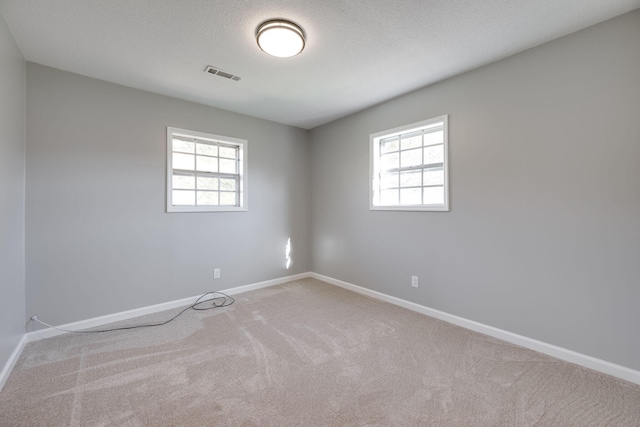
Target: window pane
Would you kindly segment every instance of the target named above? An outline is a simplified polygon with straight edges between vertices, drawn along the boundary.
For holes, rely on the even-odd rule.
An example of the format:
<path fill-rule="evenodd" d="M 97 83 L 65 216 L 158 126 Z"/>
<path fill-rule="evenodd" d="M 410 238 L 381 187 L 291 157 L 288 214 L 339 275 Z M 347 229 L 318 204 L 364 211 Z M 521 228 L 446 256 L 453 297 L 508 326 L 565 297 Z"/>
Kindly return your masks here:
<path fill-rule="evenodd" d="M 381 174 L 380 179 L 380 187 L 383 188 L 397 188 L 399 185 L 399 174 L 398 172 L 395 172 L 391 173 L 385 173 Z"/>
<path fill-rule="evenodd" d="M 438 117 L 370 135 L 371 152 L 374 156 L 370 169 L 372 186 L 370 210 L 382 209 L 386 206 L 393 210 L 418 210 L 431 211 L 448 210 L 448 196 L 447 169 L 448 137 L 447 132 L 448 120 L 447 115 Z"/>
<path fill-rule="evenodd" d="M 197 170 L 201 171 L 212 172 L 218 172 L 218 159 L 214 157 L 196 156 Z"/>
<path fill-rule="evenodd" d="M 236 163 L 238 163 L 234 160 L 220 158 L 220 172 L 223 173 L 230 173 L 235 174 L 236 172 Z"/>
<path fill-rule="evenodd" d="M 428 133 L 424 135 L 424 145 L 442 144 L 444 142 L 443 140 L 444 136 L 444 132 L 442 130 L 436 132 Z"/>
<path fill-rule="evenodd" d="M 436 146 L 424 147 L 424 164 L 442 163 L 444 160 L 444 145 L 434 145 Z"/>
<path fill-rule="evenodd" d="M 246 141 L 167 127 L 167 137 L 168 156 L 167 161 L 167 212 L 207 212 L 243 210 L 246 197 L 246 180 L 243 174 L 247 162 Z"/>
<path fill-rule="evenodd" d="M 411 188 L 407 189 L 400 189 L 400 203 L 403 205 L 418 205 L 422 203 L 421 196 L 421 188 Z"/>
<path fill-rule="evenodd" d="M 172 184 L 173 188 L 182 189 L 195 189 L 195 176 L 173 175 L 172 178 Z"/>
<path fill-rule="evenodd" d="M 386 141 L 381 143 L 381 153 L 388 153 L 394 151 L 398 151 L 399 147 L 399 139 L 394 139 L 396 140 Z"/>
<path fill-rule="evenodd" d="M 218 155 L 218 147 L 215 145 L 208 144 L 204 143 L 197 143 L 196 146 L 196 153 L 199 154 L 210 156 L 214 156 L 214 157 Z"/>
<path fill-rule="evenodd" d="M 444 187 L 428 187 L 424 189 L 424 204 L 435 205 L 440 205 L 444 204 Z"/>
<path fill-rule="evenodd" d="M 395 152 L 397 153 L 386 154 L 381 156 L 381 169 L 383 170 L 387 170 L 397 168 L 399 167 L 399 153 Z"/>
<path fill-rule="evenodd" d="M 173 151 L 176 151 L 188 153 L 193 153 L 195 144 L 194 142 L 189 142 L 178 139 L 173 139 L 172 142 L 172 147 Z"/>
<path fill-rule="evenodd" d="M 235 191 L 236 189 L 236 180 L 234 179 L 220 178 L 220 190 L 231 191 Z"/>
<path fill-rule="evenodd" d="M 422 149 L 416 149 L 412 150 L 406 151 L 401 152 L 401 167 L 407 167 L 414 166 L 422 164 Z"/>
<path fill-rule="evenodd" d="M 234 148 L 225 147 L 221 146 L 220 148 L 219 146 L 219 153 L 220 157 L 223 157 L 235 159 L 237 156 L 237 150 Z"/>
<path fill-rule="evenodd" d="M 197 179 L 197 183 L 198 189 L 205 190 L 218 190 L 218 178 L 208 177 L 198 177 Z"/>
<path fill-rule="evenodd" d="M 212 191 L 198 191 L 197 194 L 197 204 L 200 205 L 218 205 L 218 192 Z"/>
<path fill-rule="evenodd" d="M 220 195 L 220 205 L 231 206 L 236 205 L 236 193 L 234 192 L 221 192 Z"/>
<path fill-rule="evenodd" d="M 424 169 L 424 185 L 444 185 L 444 170 L 441 168 L 437 168 L 433 169 Z"/>
<path fill-rule="evenodd" d="M 403 150 L 411 148 L 420 147 L 422 146 L 422 136 L 421 134 L 419 135 L 415 135 L 411 137 L 402 139 L 401 147 Z"/>
<path fill-rule="evenodd" d="M 193 155 L 178 153 L 173 153 L 172 158 L 172 165 L 173 169 L 194 170 L 194 157 Z"/>
<path fill-rule="evenodd" d="M 380 193 L 380 201 L 382 205 L 397 205 L 399 201 L 399 190 L 395 189 L 393 190 L 382 190 Z"/>
<path fill-rule="evenodd" d="M 195 205 L 195 191 L 173 190 L 172 193 L 172 201 L 173 205 Z"/>
<path fill-rule="evenodd" d="M 400 187 L 422 186 L 422 170 L 414 170 L 412 171 L 402 172 L 400 176 Z"/>

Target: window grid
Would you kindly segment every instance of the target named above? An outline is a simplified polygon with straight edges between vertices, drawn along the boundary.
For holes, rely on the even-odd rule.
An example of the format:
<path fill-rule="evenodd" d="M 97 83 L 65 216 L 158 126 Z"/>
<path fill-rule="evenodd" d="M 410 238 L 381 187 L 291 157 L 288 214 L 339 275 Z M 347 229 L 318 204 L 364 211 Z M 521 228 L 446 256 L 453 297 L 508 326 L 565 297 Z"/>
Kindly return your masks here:
<path fill-rule="evenodd" d="M 229 144 L 225 144 L 218 141 L 208 141 L 195 138 L 189 138 L 174 136 L 172 142 L 172 154 L 193 156 L 194 169 L 173 168 L 173 176 L 185 176 L 194 178 L 193 187 L 187 188 L 173 186 L 174 194 L 184 194 L 188 192 L 193 193 L 193 203 L 174 203 L 174 205 L 194 206 L 239 206 L 239 184 L 240 178 L 238 173 L 239 167 L 239 147 Z M 217 189 L 200 188 L 199 183 L 201 177 L 213 179 L 216 184 Z M 229 172 L 225 173 L 221 172 L 221 160 L 233 160 L 233 173 Z M 205 159 L 214 160 L 208 165 L 214 165 L 215 172 L 199 169 L 199 164 Z M 234 181 L 233 189 L 221 188 L 220 180 Z M 193 149 L 180 148 L 179 142 L 193 144 Z M 217 155 L 207 154 L 205 149 L 198 151 L 201 146 L 207 147 Z"/>
<path fill-rule="evenodd" d="M 378 181 L 379 185 L 378 192 L 393 190 L 397 190 L 397 198 L 394 204 L 402 204 L 401 190 L 406 189 L 413 189 L 436 188 L 444 187 L 444 184 L 424 184 L 424 177 L 425 171 L 432 170 L 443 170 L 444 162 L 436 162 L 426 163 L 425 158 L 425 147 L 436 147 L 441 146 L 444 151 L 444 141 L 439 143 L 431 143 L 425 144 L 425 134 L 430 134 L 443 131 L 443 125 L 436 125 L 417 132 L 412 132 L 382 139 L 379 142 L 380 164 L 383 164 L 383 157 L 398 153 L 398 158 L 399 166 L 395 168 L 381 169 L 379 174 Z M 402 153 L 414 150 L 420 150 L 420 161 L 419 165 L 402 166 Z M 420 185 L 402 185 L 402 172 L 408 172 L 411 171 L 420 171 Z M 398 186 L 384 186 L 382 177 L 384 174 L 388 175 L 393 174 L 397 174 Z M 420 144 L 416 146 L 412 146 L 402 149 L 402 142 L 420 136 Z M 398 150 L 388 150 L 384 146 L 396 141 L 398 141 Z M 417 203 L 412 203 L 407 205 L 425 205 L 424 191 L 420 191 L 420 201 Z"/>
<path fill-rule="evenodd" d="M 168 166 L 168 197 L 167 208 L 168 212 L 181 211 L 186 212 L 190 211 L 245 210 L 244 189 L 244 168 L 243 160 L 246 141 L 223 137 L 219 141 L 215 135 L 202 134 L 168 127 L 168 154 L 170 158 Z"/>
<path fill-rule="evenodd" d="M 194 188 L 189 188 L 181 187 L 175 184 L 173 186 L 174 191 L 188 191 L 196 193 L 195 204 L 197 206 L 201 206 L 220 205 L 219 200 L 219 193 L 228 194 L 233 194 L 234 202 L 231 206 L 237 206 L 239 202 L 239 192 L 234 190 L 226 190 L 220 189 L 220 179 L 231 180 L 234 182 L 233 188 L 239 188 L 240 180 L 237 175 L 227 174 L 220 174 L 201 172 L 196 172 L 195 174 L 189 171 L 174 169 L 173 176 L 177 176 L 194 177 Z M 218 204 L 214 204 L 198 203 L 197 193 L 209 193 L 214 194 L 214 198 L 218 199 Z M 210 178 L 215 180 L 217 189 L 210 189 L 205 186 L 201 187 L 200 186 L 198 178 Z"/>
<path fill-rule="evenodd" d="M 447 129 L 448 115 L 435 118 L 370 135 L 371 159 L 371 190 L 370 209 L 375 210 L 407 210 L 448 211 L 447 146 Z"/>

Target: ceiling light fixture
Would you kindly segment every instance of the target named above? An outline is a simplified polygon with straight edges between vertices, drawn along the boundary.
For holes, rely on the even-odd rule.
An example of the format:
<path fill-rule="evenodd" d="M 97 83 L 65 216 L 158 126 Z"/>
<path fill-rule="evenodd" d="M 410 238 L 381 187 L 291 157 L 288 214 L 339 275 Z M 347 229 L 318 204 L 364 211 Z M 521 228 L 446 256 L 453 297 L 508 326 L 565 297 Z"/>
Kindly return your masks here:
<path fill-rule="evenodd" d="M 291 57 L 300 53 L 305 48 L 305 36 L 303 30 L 297 25 L 289 21 L 283 20 L 270 20 L 259 25 L 256 31 L 256 39 L 259 46 L 265 53 L 278 57 Z"/>

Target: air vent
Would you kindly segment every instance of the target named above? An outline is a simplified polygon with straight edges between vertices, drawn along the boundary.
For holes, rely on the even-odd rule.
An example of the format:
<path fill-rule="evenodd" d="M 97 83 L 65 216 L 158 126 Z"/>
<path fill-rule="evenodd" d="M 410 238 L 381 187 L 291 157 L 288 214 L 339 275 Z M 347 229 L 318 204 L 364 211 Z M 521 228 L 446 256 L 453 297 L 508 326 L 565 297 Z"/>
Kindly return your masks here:
<path fill-rule="evenodd" d="M 237 81 L 241 80 L 241 77 L 232 74 L 221 70 L 209 65 L 209 66 L 206 67 L 205 72 L 222 77 L 228 79 L 235 81 Z"/>

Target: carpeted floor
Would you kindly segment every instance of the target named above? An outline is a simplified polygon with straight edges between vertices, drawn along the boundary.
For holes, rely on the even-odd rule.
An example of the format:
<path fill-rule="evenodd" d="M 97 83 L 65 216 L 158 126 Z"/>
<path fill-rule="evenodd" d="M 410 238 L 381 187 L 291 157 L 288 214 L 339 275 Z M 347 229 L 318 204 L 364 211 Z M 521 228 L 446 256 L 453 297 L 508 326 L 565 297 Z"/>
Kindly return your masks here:
<path fill-rule="evenodd" d="M 186 313 L 163 327 L 84 335 L 68 334 L 28 344 L 0 395 L 0 426 L 427 426 L 640 426 L 640 386 L 629 383 L 317 281 L 307 279 L 237 295 L 235 305 L 221 309 Z M 152 321 L 171 317 L 177 310 L 146 316 L 135 321 Z"/>

